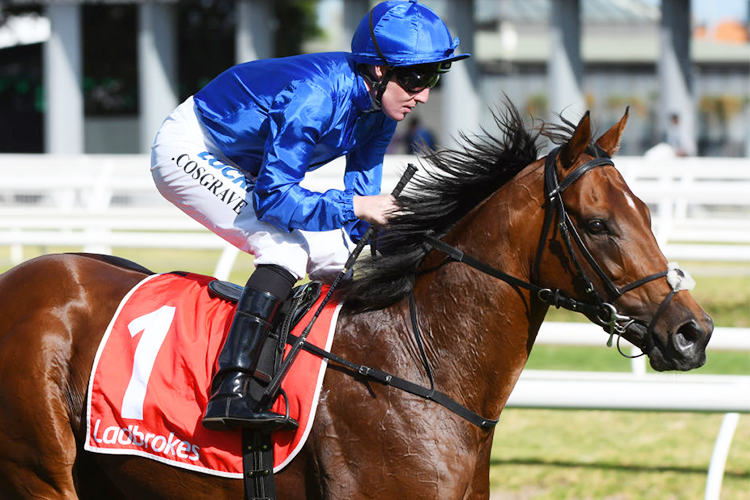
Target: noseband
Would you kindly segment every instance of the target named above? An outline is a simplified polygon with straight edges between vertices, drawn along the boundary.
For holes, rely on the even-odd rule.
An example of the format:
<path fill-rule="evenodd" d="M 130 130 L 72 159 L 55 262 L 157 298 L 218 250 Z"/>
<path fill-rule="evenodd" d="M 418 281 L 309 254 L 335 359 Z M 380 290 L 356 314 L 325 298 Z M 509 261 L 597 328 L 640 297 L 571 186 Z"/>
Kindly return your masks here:
<path fill-rule="evenodd" d="M 426 241 L 436 249 L 446 254 L 453 260 L 464 263 L 484 273 L 502 280 L 512 285 L 530 290 L 540 301 L 549 305 L 585 314 L 593 322 L 609 333 L 608 347 L 612 345 L 614 335 L 620 336 L 634 323 L 646 324 L 630 316 L 620 314 L 613 303 L 625 293 L 657 279 L 667 276 L 670 270 L 661 271 L 619 287 L 611 280 L 588 249 L 568 215 L 562 196 L 563 192 L 586 173 L 599 166 L 615 166 L 610 157 L 594 158 L 581 165 L 559 182 L 556 167 L 559 147 L 549 153 L 545 161 L 545 195 L 547 202 L 544 223 L 538 246 L 532 278 L 532 282 L 538 282 L 537 274 L 552 224 L 556 221 L 565 246 L 577 272 L 577 278 L 583 282 L 585 291 L 589 299 L 583 302 L 569 296 L 558 289 L 543 288 L 512 276 L 467 255 L 432 235 L 425 235 Z M 672 289 L 662 302 L 647 327 L 645 341 L 649 345 L 656 323 L 677 291 L 683 289 L 668 280 Z M 602 282 L 609 301 L 598 291 L 582 265 L 579 252 Z M 619 347 L 618 337 L 618 351 L 626 356 Z"/>

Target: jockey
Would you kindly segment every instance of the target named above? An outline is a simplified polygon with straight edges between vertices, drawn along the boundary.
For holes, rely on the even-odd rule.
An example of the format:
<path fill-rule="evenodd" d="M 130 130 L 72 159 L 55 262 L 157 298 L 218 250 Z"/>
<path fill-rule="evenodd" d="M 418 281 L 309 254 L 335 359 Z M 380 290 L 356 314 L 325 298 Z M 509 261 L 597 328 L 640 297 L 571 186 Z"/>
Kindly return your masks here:
<path fill-rule="evenodd" d="M 203 425 L 216 431 L 237 426 L 255 427 L 281 425 L 283 417 L 260 407 L 247 396 L 247 388 L 256 367 L 260 351 L 280 305 L 289 295 L 294 284 L 307 274 L 312 279 L 331 280 L 345 264 L 352 242 L 359 239 L 370 224 L 384 225 L 398 207 L 391 195 L 380 195 L 383 157 L 397 125 L 417 104 L 427 102 L 430 90 L 453 61 L 470 56 L 454 52 L 459 42 L 433 11 L 414 0 L 380 2 L 362 19 L 353 37 L 351 53 L 322 53 L 247 62 L 228 69 L 178 107 L 163 123 L 152 146 L 151 172 L 161 195 L 222 238 L 253 256 L 256 269 L 247 282 L 219 358 Z M 346 154 L 345 189 L 312 192 L 299 185 L 306 173 Z"/>

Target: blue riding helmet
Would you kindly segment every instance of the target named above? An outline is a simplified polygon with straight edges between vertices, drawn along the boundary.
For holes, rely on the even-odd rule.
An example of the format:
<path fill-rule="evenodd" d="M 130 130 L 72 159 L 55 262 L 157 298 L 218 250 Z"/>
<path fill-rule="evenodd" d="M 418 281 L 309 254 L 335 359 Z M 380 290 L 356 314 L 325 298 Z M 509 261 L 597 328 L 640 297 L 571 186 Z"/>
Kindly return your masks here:
<path fill-rule="evenodd" d="M 378 4 L 359 23 L 352 40 L 351 48 L 355 61 L 361 64 L 380 65 L 391 67 L 398 67 L 437 63 L 446 63 L 470 57 L 470 54 L 455 54 L 455 50 L 459 44 L 459 37 L 452 38 L 446 25 L 432 10 L 414 0 L 408 1 L 388 1 Z M 450 64 L 440 64 L 447 70 Z"/>

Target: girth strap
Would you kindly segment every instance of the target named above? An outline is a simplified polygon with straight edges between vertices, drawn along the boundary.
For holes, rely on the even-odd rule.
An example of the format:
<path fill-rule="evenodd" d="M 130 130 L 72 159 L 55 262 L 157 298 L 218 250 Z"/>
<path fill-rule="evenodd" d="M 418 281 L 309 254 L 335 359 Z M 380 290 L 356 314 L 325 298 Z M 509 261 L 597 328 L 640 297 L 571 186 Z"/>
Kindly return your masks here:
<path fill-rule="evenodd" d="M 242 428 L 242 446 L 244 485 L 245 500 L 276 500 L 276 495 L 273 471 L 274 459 L 271 432 Z"/>

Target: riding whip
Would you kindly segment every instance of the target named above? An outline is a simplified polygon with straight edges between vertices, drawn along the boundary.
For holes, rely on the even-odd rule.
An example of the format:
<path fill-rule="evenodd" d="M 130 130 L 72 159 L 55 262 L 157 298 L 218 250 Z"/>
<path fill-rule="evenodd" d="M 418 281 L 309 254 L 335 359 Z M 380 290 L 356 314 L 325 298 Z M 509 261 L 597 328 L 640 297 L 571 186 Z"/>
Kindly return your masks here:
<path fill-rule="evenodd" d="M 372 224 L 364 234 L 350 254 L 341 272 L 337 275 L 315 313 L 302 333 L 297 339 L 293 345 L 289 353 L 284 360 L 278 372 L 265 390 L 261 400 L 261 405 L 264 406 L 268 401 L 278 390 L 282 382 L 304 344 L 308 335 L 317 319 L 327 304 L 336 288 L 345 275 L 346 276 L 352 268 L 356 260 L 372 236 L 375 230 Z M 410 163 L 407 167 L 391 194 L 395 199 L 399 196 L 406 185 L 417 171 L 417 167 Z"/>

